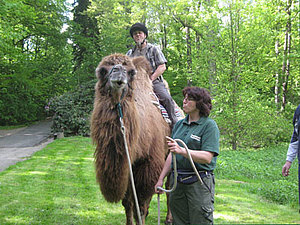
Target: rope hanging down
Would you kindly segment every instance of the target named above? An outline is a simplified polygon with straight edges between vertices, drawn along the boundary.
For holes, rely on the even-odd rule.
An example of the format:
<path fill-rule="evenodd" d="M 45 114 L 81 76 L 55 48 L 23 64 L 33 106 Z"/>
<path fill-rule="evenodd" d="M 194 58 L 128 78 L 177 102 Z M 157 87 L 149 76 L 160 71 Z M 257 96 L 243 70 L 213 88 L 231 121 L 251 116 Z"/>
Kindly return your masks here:
<path fill-rule="evenodd" d="M 139 222 L 140 225 L 142 225 L 142 221 L 141 216 L 140 209 L 137 196 L 136 191 L 134 180 L 131 163 L 128 147 L 126 139 L 125 127 L 123 123 L 123 117 L 122 108 L 120 103 L 118 103 L 117 106 L 117 108 L 119 116 L 121 127 L 121 131 L 123 135 L 124 143 L 127 157 L 129 168 L 130 176 L 133 192 L 136 205 L 137 214 Z"/>

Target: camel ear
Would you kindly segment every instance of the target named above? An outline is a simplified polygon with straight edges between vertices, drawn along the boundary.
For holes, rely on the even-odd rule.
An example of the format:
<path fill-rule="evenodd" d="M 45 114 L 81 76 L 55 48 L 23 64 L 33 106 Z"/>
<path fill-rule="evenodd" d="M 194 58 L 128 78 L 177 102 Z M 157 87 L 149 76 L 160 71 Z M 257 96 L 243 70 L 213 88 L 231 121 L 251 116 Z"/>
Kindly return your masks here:
<path fill-rule="evenodd" d="M 135 69 L 131 69 L 127 72 L 129 76 L 129 80 L 132 81 L 133 80 L 135 75 L 136 75 L 137 71 Z"/>
<path fill-rule="evenodd" d="M 100 79 L 106 76 L 108 72 L 107 68 L 103 67 L 97 67 L 96 72 L 96 76 L 99 80 Z"/>

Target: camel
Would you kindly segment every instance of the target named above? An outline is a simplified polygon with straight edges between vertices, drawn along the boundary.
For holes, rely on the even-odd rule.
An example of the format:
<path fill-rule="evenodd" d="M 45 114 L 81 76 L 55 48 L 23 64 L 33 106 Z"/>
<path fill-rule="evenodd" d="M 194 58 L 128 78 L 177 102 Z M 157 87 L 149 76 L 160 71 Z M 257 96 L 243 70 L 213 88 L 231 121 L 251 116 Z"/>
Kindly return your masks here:
<path fill-rule="evenodd" d="M 96 75 L 98 79 L 95 88 L 95 94 L 94 107 L 91 119 L 91 137 L 96 146 L 94 156 L 95 160 L 96 178 L 100 186 L 100 189 L 105 199 L 109 202 L 118 202 L 122 200 L 122 204 L 125 208 L 127 225 L 134 225 L 134 219 L 138 225 L 138 222 L 133 193 L 129 175 L 129 168 L 124 143 L 123 135 L 121 131 L 120 114 L 117 105 L 121 106 L 121 113 L 123 117 L 124 126 L 126 130 L 126 138 L 133 171 L 136 190 L 142 218 L 142 223 L 145 224 L 145 218 L 148 212 L 149 205 L 154 192 L 154 188 L 164 164 L 166 156 L 168 152 L 165 137 L 170 135 L 170 127 L 163 118 L 160 111 L 152 102 L 155 99 L 151 93 L 153 92 L 152 83 L 149 77 L 151 73 L 151 67 L 147 60 L 143 57 L 131 58 L 122 54 L 113 54 L 103 58 L 96 70 Z"/>

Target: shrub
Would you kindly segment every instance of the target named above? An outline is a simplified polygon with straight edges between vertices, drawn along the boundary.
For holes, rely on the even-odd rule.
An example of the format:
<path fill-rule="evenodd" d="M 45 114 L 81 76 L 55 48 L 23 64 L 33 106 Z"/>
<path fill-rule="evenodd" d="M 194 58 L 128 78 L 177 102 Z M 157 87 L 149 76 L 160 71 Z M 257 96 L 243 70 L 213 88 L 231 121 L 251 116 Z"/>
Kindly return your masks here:
<path fill-rule="evenodd" d="M 215 100 L 214 108 L 212 112 L 212 116 L 216 121 L 220 129 L 224 144 L 230 144 L 233 149 L 247 148 L 251 147 L 258 148 L 275 144 L 289 141 L 293 130 L 292 121 L 292 114 L 290 111 L 288 115 L 278 114 L 275 105 L 259 98 L 261 96 L 250 90 L 247 92 L 243 92 L 233 105 L 230 99 L 227 99 L 225 94 L 216 96 Z M 290 117 L 290 120 L 285 119 Z"/>
<path fill-rule="evenodd" d="M 53 114 L 53 120 L 52 131 L 55 133 L 59 132 L 63 132 L 65 136 L 79 135 L 84 136 L 88 136 L 90 132 L 89 123 L 91 113 L 93 109 L 94 88 L 96 81 L 92 80 L 82 85 L 75 90 L 67 93 L 58 97 L 52 98 L 47 107 L 49 109 L 49 113 Z"/>

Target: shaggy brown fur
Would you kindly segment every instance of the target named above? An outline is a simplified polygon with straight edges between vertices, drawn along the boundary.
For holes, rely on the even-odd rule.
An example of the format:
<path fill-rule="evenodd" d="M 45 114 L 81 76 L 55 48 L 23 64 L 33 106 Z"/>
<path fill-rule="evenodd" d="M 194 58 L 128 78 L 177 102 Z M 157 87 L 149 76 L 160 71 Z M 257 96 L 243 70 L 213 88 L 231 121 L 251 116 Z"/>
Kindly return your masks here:
<path fill-rule="evenodd" d="M 126 138 L 130 155 L 138 198 L 144 222 L 152 195 L 154 194 L 154 188 L 164 164 L 167 148 L 165 137 L 170 134 L 170 129 L 168 125 L 164 120 L 158 108 L 152 104 L 151 100 L 154 100 L 150 93 L 153 92 L 152 83 L 149 77 L 151 70 L 149 63 L 144 57 L 133 58 L 133 59 L 121 54 L 114 54 L 103 58 L 96 70 L 98 81 L 95 87 L 95 94 L 94 109 L 92 114 L 91 127 L 91 135 L 93 140 L 96 145 L 95 155 L 96 176 L 99 183 L 101 191 L 107 201 L 112 202 L 117 202 L 121 200 L 126 212 L 127 224 L 133 224 L 133 214 L 137 222 L 136 213 L 129 175 L 129 170 L 118 113 L 115 105 L 120 102 L 122 107 L 124 124 L 126 131 Z M 127 73 L 121 77 L 129 82 L 124 86 L 117 88 L 111 84 L 115 69 L 111 70 L 117 64 L 121 71 L 123 67 Z"/>

